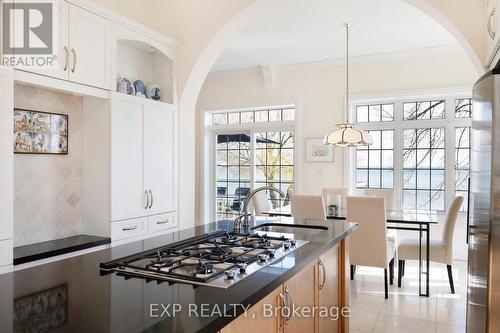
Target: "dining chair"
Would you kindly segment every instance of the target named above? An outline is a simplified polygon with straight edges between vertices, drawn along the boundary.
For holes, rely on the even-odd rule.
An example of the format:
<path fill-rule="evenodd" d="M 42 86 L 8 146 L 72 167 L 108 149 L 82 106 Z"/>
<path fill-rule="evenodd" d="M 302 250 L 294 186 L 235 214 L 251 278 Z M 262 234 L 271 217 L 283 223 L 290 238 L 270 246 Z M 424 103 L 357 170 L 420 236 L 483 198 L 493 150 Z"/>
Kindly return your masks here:
<path fill-rule="evenodd" d="M 366 187 L 364 196 L 376 197 L 380 197 L 385 198 L 386 208 L 386 209 L 390 210 L 394 210 L 395 209 L 394 198 L 394 190 L 392 189 L 375 189 L 367 188 Z M 387 232 L 387 236 L 388 240 L 394 242 L 392 243 L 397 244 L 397 235 L 396 230 L 388 230 Z"/>
<path fill-rule="evenodd" d="M 254 210 L 256 215 L 262 215 L 263 212 L 269 212 L 272 208 L 267 191 L 260 191 L 255 194 L 252 198 L 252 202 Z"/>
<path fill-rule="evenodd" d="M 367 188 L 365 192 L 366 197 L 367 196 L 380 197 L 385 198 L 386 205 L 386 209 L 393 210 L 395 209 L 394 198 L 394 190 L 392 189 L 377 189 Z"/>
<path fill-rule="evenodd" d="M 291 213 L 292 217 L 322 220 L 326 220 L 326 211 L 324 203 L 322 196 L 306 195 L 297 195 L 295 194 L 291 196 Z"/>
<path fill-rule="evenodd" d="M 441 239 L 430 239 L 430 261 L 444 264 L 447 266 L 448 276 L 451 293 L 455 294 L 452 272 L 453 248 L 453 237 L 454 229 L 459 211 L 464 199 L 462 196 L 456 196 L 452 201 L 448 209 L 445 220 L 444 227 Z M 411 238 L 402 238 L 398 247 L 398 287 L 401 287 L 402 278 L 404 275 L 405 260 L 419 260 L 419 254 L 420 244 L 419 239 Z M 426 256 L 426 249 L 422 248 L 422 257 Z"/>
<path fill-rule="evenodd" d="M 346 200 L 348 193 L 348 189 L 346 188 L 323 188 L 322 193 L 322 195 L 324 202 L 325 207 L 328 207 L 328 205 L 336 202 L 336 198 L 339 194 L 340 195 L 341 201 L 340 203 L 342 208 L 346 208 Z"/>
<path fill-rule="evenodd" d="M 356 265 L 384 268 L 384 275 L 385 298 L 388 299 L 388 269 L 390 283 L 393 284 L 394 274 L 395 243 L 387 240 L 387 225 L 386 216 L 385 199 L 376 197 L 355 197 L 347 196 L 347 221 L 358 222 L 358 229 L 352 233 L 348 244 L 351 269 L 351 280 L 354 280 L 354 272 Z"/>

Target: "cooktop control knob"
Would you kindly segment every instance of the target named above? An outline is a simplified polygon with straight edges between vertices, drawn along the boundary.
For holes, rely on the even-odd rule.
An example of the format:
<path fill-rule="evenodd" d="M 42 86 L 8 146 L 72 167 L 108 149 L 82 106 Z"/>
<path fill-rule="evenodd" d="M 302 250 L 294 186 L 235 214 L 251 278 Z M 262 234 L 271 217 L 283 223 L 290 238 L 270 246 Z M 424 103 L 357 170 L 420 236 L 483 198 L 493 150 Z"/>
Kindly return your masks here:
<path fill-rule="evenodd" d="M 291 239 L 290 242 L 291 246 L 294 247 L 296 246 L 296 240 L 295 239 Z"/>
<path fill-rule="evenodd" d="M 226 278 L 229 279 L 233 279 L 234 277 L 234 271 L 232 270 L 229 270 L 225 271 Z"/>
<path fill-rule="evenodd" d="M 289 250 L 290 248 L 290 242 L 286 241 L 288 242 L 284 242 L 283 245 L 283 246 L 285 250 Z"/>
<path fill-rule="evenodd" d="M 240 273 L 244 273 L 246 272 L 247 264 L 245 263 L 240 263 L 236 266 L 238 266 Z"/>
<path fill-rule="evenodd" d="M 258 254 L 258 258 L 259 262 L 265 262 L 267 259 L 268 258 L 266 254 Z"/>
<path fill-rule="evenodd" d="M 268 249 L 268 254 L 270 258 L 274 258 L 275 256 L 275 249 Z"/>

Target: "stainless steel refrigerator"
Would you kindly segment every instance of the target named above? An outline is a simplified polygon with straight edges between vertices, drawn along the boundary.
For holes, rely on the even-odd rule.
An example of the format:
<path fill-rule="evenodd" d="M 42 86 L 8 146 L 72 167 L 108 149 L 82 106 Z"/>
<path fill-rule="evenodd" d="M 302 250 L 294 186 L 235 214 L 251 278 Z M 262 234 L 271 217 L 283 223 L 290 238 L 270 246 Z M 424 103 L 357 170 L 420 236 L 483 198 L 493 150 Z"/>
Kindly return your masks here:
<path fill-rule="evenodd" d="M 470 201 L 468 225 L 468 283 L 467 310 L 467 333 L 500 332 L 500 165 L 500 70 L 494 70 L 484 75 L 475 85 L 473 93 L 473 102 L 471 142 L 470 191 Z"/>

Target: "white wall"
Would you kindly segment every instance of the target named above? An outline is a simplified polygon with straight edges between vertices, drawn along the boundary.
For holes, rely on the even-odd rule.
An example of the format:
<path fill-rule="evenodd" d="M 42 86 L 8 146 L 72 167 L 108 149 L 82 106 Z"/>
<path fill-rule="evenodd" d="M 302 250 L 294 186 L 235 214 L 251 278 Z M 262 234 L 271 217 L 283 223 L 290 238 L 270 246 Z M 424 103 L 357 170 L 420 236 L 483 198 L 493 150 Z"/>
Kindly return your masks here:
<path fill-rule="evenodd" d="M 65 114 L 69 115 L 69 143 L 68 155 L 15 154 L 14 159 L 14 245 L 18 246 L 72 236 L 82 232 L 82 207 L 81 203 L 82 193 L 82 97 L 16 84 L 14 92 L 14 107 L 23 109 L 46 112 Z"/>
<path fill-rule="evenodd" d="M 197 174 L 196 183 L 198 196 L 196 204 L 196 213 L 202 212 L 202 197 L 209 195 L 203 191 L 203 148 L 205 144 L 203 137 L 203 111 L 295 103 L 297 108 L 296 123 L 296 146 L 298 155 L 296 179 L 298 192 L 305 194 L 320 194 L 323 187 L 340 187 L 344 185 L 344 148 L 335 148 L 335 159 L 333 163 L 306 163 L 304 150 L 305 138 L 322 137 L 333 128 L 335 124 L 343 121 L 344 114 L 345 82 L 345 66 L 334 66 L 281 71 L 277 72 L 275 89 L 265 90 L 262 75 L 258 70 L 250 71 L 212 73 L 205 82 L 197 104 Z M 463 52 L 401 57 L 351 64 L 351 94 L 367 94 L 463 86 L 472 86 L 477 76 L 474 68 Z M 197 215 L 196 220 L 201 221 L 203 216 Z"/>

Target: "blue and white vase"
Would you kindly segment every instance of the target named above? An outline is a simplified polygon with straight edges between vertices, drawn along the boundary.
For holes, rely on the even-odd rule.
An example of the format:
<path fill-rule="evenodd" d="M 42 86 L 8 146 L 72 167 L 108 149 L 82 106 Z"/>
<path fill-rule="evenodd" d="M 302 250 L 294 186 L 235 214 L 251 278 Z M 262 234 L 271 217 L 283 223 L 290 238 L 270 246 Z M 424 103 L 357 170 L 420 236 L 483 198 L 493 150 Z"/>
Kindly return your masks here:
<path fill-rule="evenodd" d="M 145 90 L 144 83 L 142 80 L 135 80 L 134 83 L 135 91 L 136 96 L 142 96 L 142 98 L 145 94 Z"/>
<path fill-rule="evenodd" d="M 151 84 L 147 84 L 146 89 L 146 97 L 150 99 L 157 100 L 157 101 L 160 100 L 161 96 L 161 90 L 159 86 L 160 85 L 149 83 Z"/>

